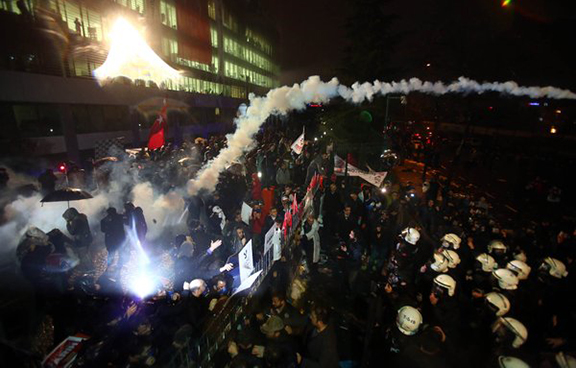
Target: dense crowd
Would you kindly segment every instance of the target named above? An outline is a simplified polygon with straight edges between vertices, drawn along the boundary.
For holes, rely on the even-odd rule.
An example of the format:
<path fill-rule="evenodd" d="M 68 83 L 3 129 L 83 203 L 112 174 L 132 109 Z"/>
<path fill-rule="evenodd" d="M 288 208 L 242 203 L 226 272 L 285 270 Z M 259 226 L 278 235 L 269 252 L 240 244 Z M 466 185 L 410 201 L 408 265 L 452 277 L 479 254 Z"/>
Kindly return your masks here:
<path fill-rule="evenodd" d="M 419 187 L 392 173 L 381 189 L 333 174 L 330 148 L 309 142 L 300 156 L 291 151 L 292 137 L 270 127 L 259 134 L 257 147 L 222 174 L 216 191 L 187 198 L 186 232 L 165 231 L 154 243 L 148 240 L 146 212 L 127 201 L 122 209 L 108 208 L 99 220 L 102 237 L 95 236 L 86 216 L 72 207 L 64 213 L 67 234 L 57 228 L 47 233 L 31 226 L 17 248 L 22 272 L 35 288 L 38 309 L 49 316 L 54 328 L 52 344 L 79 331 L 91 337 L 76 364 L 83 366 L 165 366 L 176 352 L 184 350 L 200 337 L 211 319 L 218 314 L 234 289 L 237 264 L 230 260 L 252 239 L 254 260 L 263 258 L 265 233 L 276 224 L 281 228 L 293 202 L 302 200 L 311 181 L 318 175 L 323 177 L 312 210 L 301 223 L 296 238 L 298 252 L 303 252 L 302 267 L 295 280 L 286 259 L 300 259 L 286 254 L 275 264 L 261 288 L 260 299 L 243 318 L 242 328 L 237 330 L 217 358 L 218 365 L 234 367 L 338 367 L 339 359 L 338 335 L 342 310 L 349 310 L 362 324 L 367 350 L 355 359 L 371 366 L 412 367 L 571 367 L 575 364 L 574 303 L 569 296 L 574 287 L 575 225 L 567 219 L 553 224 L 545 218 L 502 220 L 483 193 L 449 184 L 436 171 Z M 199 138 L 178 148 L 168 146 L 156 152 L 143 151 L 126 160 L 131 174 L 166 193 L 182 185 L 227 144 L 223 136 L 207 140 Z M 140 254 L 138 243 L 150 257 L 162 284 L 149 296 L 139 299 L 128 286 Z M 111 185 L 110 164 L 95 165 L 92 178 L 79 174 L 75 180 L 78 186 L 102 188 Z M 294 291 L 325 277 L 339 286 L 339 295 Z M 48 170 L 38 180 L 45 194 L 56 189 L 57 177 Z M 253 207 L 249 223 L 243 222 L 240 210 L 243 201 Z M 357 310 L 358 300 L 366 302 L 367 310 Z"/>

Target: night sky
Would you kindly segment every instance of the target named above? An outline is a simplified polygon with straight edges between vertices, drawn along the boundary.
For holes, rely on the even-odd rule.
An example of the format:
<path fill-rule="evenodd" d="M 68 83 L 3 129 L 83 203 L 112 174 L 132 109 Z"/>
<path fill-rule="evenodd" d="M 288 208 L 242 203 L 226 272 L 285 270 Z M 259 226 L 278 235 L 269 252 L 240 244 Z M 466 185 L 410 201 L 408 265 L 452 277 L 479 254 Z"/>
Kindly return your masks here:
<path fill-rule="evenodd" d="M 564 87 L 575 88 L 576 78 L 571 57 L 574 47 L 573 37 L 576 33 L 576 2 L 568 0 L 512 0 L 512 7 L 502 8 L 500 0 L 432 1 L 386 1 L 382 2 L 385 13 L 393 18 L 387 31 L 398 43 L 390 49 L 390 64 L 396 72 L 388 76 L 381 76 L 381 80 L 415 77 L 430 79 L 451 79 L 464 74 L 477 79 L 516 80 L 521 83 L 542 84 L 554 84 Z M 301 81 L 310 75 L 318 74 L 325 78 L 337 76 L 349 41 L 345 25 L 349 18 L 355 0 L 294 0 L 290 1 L 262 0 L 265 13 L 269 15 L 276 25 L 280 36 L 278 57 L 282 68 L 281 82 L 286 85 Z M 432 70 L 424 66 L 429 62 L 433 65 Z"/>

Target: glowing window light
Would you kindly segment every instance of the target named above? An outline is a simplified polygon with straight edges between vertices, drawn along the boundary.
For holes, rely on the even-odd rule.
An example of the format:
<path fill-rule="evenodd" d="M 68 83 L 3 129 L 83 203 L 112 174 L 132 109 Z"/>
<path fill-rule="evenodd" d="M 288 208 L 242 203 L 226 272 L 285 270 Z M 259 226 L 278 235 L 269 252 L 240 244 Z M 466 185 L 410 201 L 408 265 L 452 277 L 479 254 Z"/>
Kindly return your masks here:
<path fill-rule="evenodd" d="M 93 72 L 98 81 L 102 83 L 109 79 L 121 76 L 134 80 L 138 79 L 152 81 L 158 85 L 169 80 L 178 80 L 181 74 L 164 62 L 147 44 L 137 30 L 133 27 L 123 18 L 119 18 L 116 22 L 110 35 L 111 45 L 107 58 L 103 65 Z"/>

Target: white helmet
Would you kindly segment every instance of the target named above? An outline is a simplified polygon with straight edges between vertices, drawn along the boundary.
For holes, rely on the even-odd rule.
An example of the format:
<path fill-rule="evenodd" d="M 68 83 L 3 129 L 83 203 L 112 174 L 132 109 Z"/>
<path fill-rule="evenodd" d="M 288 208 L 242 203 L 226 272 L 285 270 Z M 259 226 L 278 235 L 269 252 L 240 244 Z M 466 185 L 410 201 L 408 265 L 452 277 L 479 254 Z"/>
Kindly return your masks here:
<path fill-rule="evenodd" d="M 560 278 L 567 277 L 568 273 L 564 264 L 564 263 L 554 258 L 548 257 L 544 259 L 541 268 L 548 270 L 550 275 L 556 278 Z"/>
<path fill-rule="evenodd" d="M 532 268 L 525 263 L 525 262 L 518 260 L 513 260 L 509 262 L 508 263 L 506 267 L 506 268 L 514 272 L 517 276 L 519 280 L 526 280 L 528 277 L 530 273 L 531 269 Z"/>
<path fill-rule="evenodd" d="M 434 261 L 430 266 L 433 270 L 439 273 L 443 273 L 447 271 L 449 266 L 448 263 L 449 263 L 446 257 L 441 254 L 435 253 L 434 254 Z"/>
<path fill-rule="evenodd" d="M 458 235 L 451 233 L 449 233 L 444 235 L 441 239 L 442 245 L 443 247 L 456 250 L 460 248 L 461 238 L 457 236 Z"/>
<path fill-rule="evenodd" d="M 527 262 L 527 257 L 524 251 L 523 252 L 522 250 L 515 254 L 514 255 L 514 259 L 517 260 L 524 262 Z"/>
<path fill-rule="evenodd" d="M 404 229 L 401 233 L 401 235 L 402 239 L 409 243 L 413 245 L 416 245 L 420 237 L 420 233 L 414 228 L 409 228 L 409 227 Z"/>
<path fill-rule="evenodd" d="M 421 313 L 415 308 L 410 306 L 404 306 L 398 310 L 396 322 L 397 327 L 403 334 L 408 335 L 413 335 L 417 333 L 421 324 L 423 320 Z"/>
<path fill-rule="evenodd" d="M 496 316 L 500 317 L 504 315 L 509 312 L 511 306 L 509 300 L 503 295 L 499 293 L 495 292 L 491 292 L 485 295 L 486 301 L 495 311 Z"/>
<path fill-rule="evenodd" d="M 482 253 L 476 257 L 476 260 L 482 264 L 482 270 L 486 272 L 492 272 L 494 269 L 495 265 L 495 261 L 493 257 L 488 254 L 484 253 Z"/>
<path fill-rule="evenodd" d="M 498 358 L 499 366 L 501 368 L 530 368 L 530 366 L 526 363 L 520 359 L 515 357 L 501 356 Z"/>
<path fill-rule="evenodd" d="M 519 282 L 518 277 L 511 271 L 507 269 L 501 268 L 496 270 L 492 273 L 494 277 L 498 280 L 499 287 L 505 290 L 516 290 Z"/>
<path fill-rule="evenodd" d="M 456 268 L 456 267 L 460 262 L 461 261 L 459 256 L 455 251 L 447 249 L 443 249 L 441 253 L 448 261 L 448 267 L 451 268 Z"/>
<path fill-rule="evenodd" d="M 516 336 L 512 342 L 512 347 L 518 348 L 524 344 L 527 339 L 528 335 L 528 331 L 524 325 L 519 321 L 513 318 L 509 317 L 500 317 L 494 324 L 491 331 L 496 332 L 502 326 L 506 328 L 506 329 L 511 332 Z"/>
<path fill-rule="evenodd" d="M 555 360 L 557 364 L 560 368 L 576 368 L 576 358 L 563 352 L 556 353 Z"/>
<path fill-rule="evenodd" d="M 500 252 L 504 253 L 507 251 L 507 247 L 506 246 L 502 241 L 498 240 L 494 240 L 490 242 L 487 247 L 488 251 L 488 253 L 492 254 L 493 253 L 496 251 L 500 251 Z"/>
<path fill-rule="evenodd" d="M 456 285 L 456 281 L 449 275 L 445 274 L 437 275 L 434 279 L 434 284 L 442 288 L 447 290 L 449 296 L 453 296 L 455 292 Z"/>

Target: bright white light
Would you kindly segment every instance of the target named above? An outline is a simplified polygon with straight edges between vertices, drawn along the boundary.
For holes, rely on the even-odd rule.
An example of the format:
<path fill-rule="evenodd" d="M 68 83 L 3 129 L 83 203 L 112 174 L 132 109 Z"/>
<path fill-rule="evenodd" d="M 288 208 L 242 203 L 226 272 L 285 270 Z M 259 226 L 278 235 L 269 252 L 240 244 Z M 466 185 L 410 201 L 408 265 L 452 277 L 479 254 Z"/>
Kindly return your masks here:
<path fill-rule="evenodd" d="M 51 134 L 53 131 L 52 127 L 50 130 Z"/>
<path fill-rule="evenodd" d="M 261 178 L 262 176 L 262 172 L 258 172 L 257 175 L 258 178 Z"/>
<path fill-rule="evenodd" d="M 315 136 L 314 141 L 317 141 L 319 139 L 316 137 Z"/>
<path fill-rule="evenodd" d="M 426 66 L 426 67 L 430 67 L 431 65 L 431 63 L 427 63 Z"/>
<path fill-rule="evenodd" d="M 143 248 L 138 238 L 136 228 L 134 220 L 128 232 L 128 242 L 127 246 L 129 246 L 136 251 L 127 268 L 127 273 L 125 283 L 130 292 L 142 299 L 155 294 L 159 284 L 150 259 Z"/>
<path fill-rule="evenodd" d="M 381 187 L 381 192 L 384 193 L 388 192 L 387 191 L 387 190 L 384 186 L 382 189 Z"/>
<path fill-rule="evenodd" d="M 109 79 L 121 76 L 134 80 L 138 79 L 152 81 L 158 85 L 169 80 L 177 81 L 180 77 L 180 73 L 164 62 L 147 44 L 137 30 L 133 27 L 123 18 L 119 18 L 115 24 L 110 35 L 111 45 L 107 58 L 103 65 L 94 71 L 94 75 L 101 83 Z"/>
<path fill-rule="evenodd" d="M 140 274 L 133 278 L 133 280 L 130 286 L 130 290 L 142 299 L 155 293 L 155 284 L 151 277 L 150 277 L 144 272 L 140 272 Z"/>

